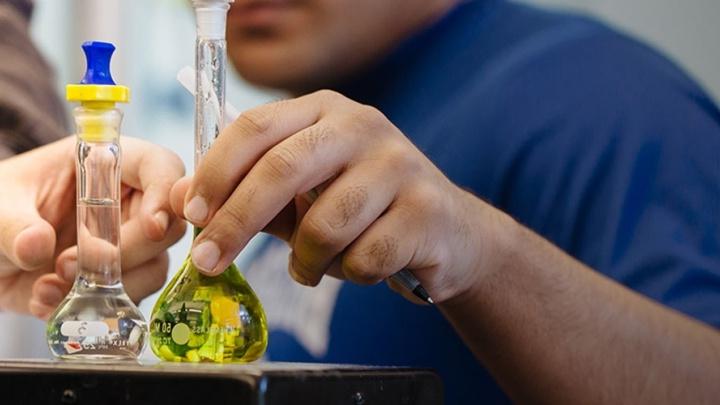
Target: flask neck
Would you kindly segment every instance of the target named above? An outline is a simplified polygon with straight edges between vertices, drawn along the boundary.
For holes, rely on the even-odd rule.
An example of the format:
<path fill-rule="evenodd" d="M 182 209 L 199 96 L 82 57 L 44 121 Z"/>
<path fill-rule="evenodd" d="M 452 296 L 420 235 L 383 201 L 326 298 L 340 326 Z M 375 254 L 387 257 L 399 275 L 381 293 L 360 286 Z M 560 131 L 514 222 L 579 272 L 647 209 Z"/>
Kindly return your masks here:
<path fill-rule="evenodd" d="M 196 45 L 196 58 L 195 63 L 196 67 L 195 130 L 195 167 L 197 168 L 200 162 L 210 148 L 222 129 L 224 119 L 223 114 L 225 105 L 226 71 L 226 43 L 224 39 L 206 39 L 198 38 Z"/>
<path fill-rule="evenodd" d="M 85 103 L 73 111 L 77 129 L 76 158 L 76 180 L 78 267 L 77 282 L 83 280 L 83 286 L 100 286 L 107 287 L 121 285 L 120 243 L 121 166 L 121 148 L 119 142 L 120 125 L 123 114 L 118 110 L 107 105 L 91 103 Z"/>
<path fill-rule="evenodd" d="M 192 4 L 195 12 L 197 32 L 195 54 L 196 82 L 195 103 L 195 165 L 196 169 L 222 128 L 225 99 L 226 62 L 226 18 L 229 5 L 233 0 L 193 0 Z"/>
<path fill-rule="evenodd" d="M 120 127 L 122 119 L 122 112 L 115 107 L 115 102 L 97 101 L 84 102 L 73 110 L 73 114 L 77 130 L 76 132 L 78 139 L 87 142 L 98 143 L 117 142 L 120 135 Z"/>

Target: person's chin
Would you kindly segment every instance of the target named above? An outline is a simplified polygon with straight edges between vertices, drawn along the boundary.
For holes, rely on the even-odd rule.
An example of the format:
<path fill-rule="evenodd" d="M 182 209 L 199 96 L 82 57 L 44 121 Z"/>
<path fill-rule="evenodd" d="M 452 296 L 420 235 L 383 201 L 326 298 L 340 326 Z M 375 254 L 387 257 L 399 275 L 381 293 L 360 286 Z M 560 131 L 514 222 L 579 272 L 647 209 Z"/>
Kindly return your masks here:
<path fill-rule="evenodd" d="M 297 69 L 297 65 L 284 58 L 269 58 L 253 57 L 253 53 L 247 52 L 240 58 L 235 58 L 234 64 L 236 69 L 242 78 L 253 85 L 265 88 L 285 91 L 294 92 L 303 80 L 304 75 L 301 70 Z"/>
<path fill-rule="evenodd" d="M 328 46 L 324 46 L 315 38 L 299 35 L 283 35 L 281 36 L 249 37 L 237 37 L 229 43 L 229 56 L 238 73 L 247 81 L 257 86 L 285 91 L 296 94 L 323 84 L 325 77 L 333 75 L 333 65 L 328 65 Z"/>

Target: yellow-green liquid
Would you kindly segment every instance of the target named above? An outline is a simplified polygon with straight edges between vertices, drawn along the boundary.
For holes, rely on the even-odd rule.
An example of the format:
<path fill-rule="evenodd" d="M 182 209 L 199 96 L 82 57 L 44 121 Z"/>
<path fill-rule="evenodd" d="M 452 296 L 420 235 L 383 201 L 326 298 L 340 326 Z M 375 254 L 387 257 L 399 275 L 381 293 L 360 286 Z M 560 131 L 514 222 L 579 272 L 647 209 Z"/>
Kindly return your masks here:
<path fill-rule="evenodd" d="M 237 267 L 233 264 L 220 275 L 215 277 L 204 276 L 197 271 L 189 256 L 181 268 L 160 296 L 153 310 L 150 325 L 150 345 L 156 356 L 166 361 L 185 362 L 249 362 L 259 359 L 266 350 L 268 333 L 265 315 L 261 303 Z"/>

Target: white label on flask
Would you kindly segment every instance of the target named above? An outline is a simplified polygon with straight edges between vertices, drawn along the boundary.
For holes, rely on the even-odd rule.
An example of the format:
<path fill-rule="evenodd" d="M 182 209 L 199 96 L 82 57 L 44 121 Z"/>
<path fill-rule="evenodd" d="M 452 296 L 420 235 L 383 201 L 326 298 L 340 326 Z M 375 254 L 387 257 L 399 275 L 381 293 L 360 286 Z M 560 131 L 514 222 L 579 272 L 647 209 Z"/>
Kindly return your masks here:
<path fill-rule="evenodd" d="M 105 322 L 99 321 L 66 321 L 61 326 L 60 331 L 62 335 L 69 337 L 99 336 L 103 336 L 109 334 L 109 327 Z"/>

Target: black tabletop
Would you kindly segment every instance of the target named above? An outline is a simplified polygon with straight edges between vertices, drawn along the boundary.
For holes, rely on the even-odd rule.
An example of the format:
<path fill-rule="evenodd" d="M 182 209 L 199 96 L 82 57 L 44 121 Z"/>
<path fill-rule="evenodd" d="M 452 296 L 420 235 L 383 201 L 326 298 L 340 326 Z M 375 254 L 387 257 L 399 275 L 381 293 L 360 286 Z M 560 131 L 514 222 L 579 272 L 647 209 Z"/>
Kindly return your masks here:
<path fill-rule="evenodd" d="M 379 367 L 321 364 L 285 363 L 223 364 L 152 363 L 148 364 L 130 363 L 83 363 L 56 361 L 0 360 L 0 404 L 53 404 L 164 405 L 197 404 L 278 405 L 282 404 L 305 405 L 341 404 L 356 405 L 419 405 L 442 404 L 442 384 L 438 376 L 430 370 L 395 367 Z"/>

